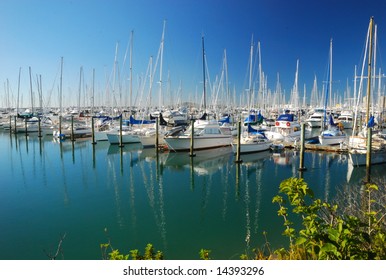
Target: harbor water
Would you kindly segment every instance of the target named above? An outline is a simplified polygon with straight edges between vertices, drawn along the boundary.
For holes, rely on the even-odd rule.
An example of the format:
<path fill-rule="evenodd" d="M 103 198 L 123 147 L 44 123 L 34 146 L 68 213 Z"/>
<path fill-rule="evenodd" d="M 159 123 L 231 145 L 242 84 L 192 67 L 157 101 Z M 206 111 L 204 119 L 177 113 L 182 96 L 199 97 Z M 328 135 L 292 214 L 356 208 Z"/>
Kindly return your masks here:
<path fill-rule="evenodd" d="M 197 152 L 195 157 L 189 157 L 188 153 L 156 153 L 155 149 L 143 149 L 139 144 L 128 144 L 121 148 L 102 141 L 92 146 L 90 139 L 67 140 L 60 142 L 49 136 L 39 138 L 35 135 L 16 135 L 3 131 L 0 135 L 0 171 L 2 182 L 0 186 L 0 260 L 44 260 L 55 254 L 61 237 L 65 235 L 57 259 L 74 260 L 96 260 L 102 258 L 100 244 L 110 242 L 113 248 L 125 254 L 136 248 L 142 252 L 148 243 L 164 253 L 165 259 L 183 260 L 188 259 L 199 259 L 199 249 L 211 249 L 211 257 L 215 259 L 239 259 L 241 254 L 250 254 L 253 248 L 261 248 L 267 240 L 273 249 L 287 244 L 288 240 L 282 236 L 284 222 L 277 214 L 278 206 L 272 203 L 272 198 L 277 195 L 280 183 L 290 177 L 299 177 L 299 151 L 287 150 L 277 155 L 270 151 L 242 156 L 243 163 L 237 164 L 230 147 Z M 350 168 L 345 154 L 305 151 L 304 164 L 307 169 L 302 175 L 317 197 L 329 201 L 333 199 L 338 191 L 348 185 L 359 184 L 365 176 L 364 168 Z M 386 175 L 381 175 L 384 165 L 373 167 L 372 174 L 383 179 Z"/>

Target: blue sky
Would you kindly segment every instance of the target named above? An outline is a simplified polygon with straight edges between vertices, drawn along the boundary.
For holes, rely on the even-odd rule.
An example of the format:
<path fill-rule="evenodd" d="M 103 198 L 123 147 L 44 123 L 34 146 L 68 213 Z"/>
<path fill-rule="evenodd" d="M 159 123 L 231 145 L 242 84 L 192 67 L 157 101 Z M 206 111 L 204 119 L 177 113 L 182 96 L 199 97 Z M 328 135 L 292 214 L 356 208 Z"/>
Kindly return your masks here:
<path fill-rule="evenodd" d="M 181 84 L 182 99 L 187 100 L 202 90 L 201 35 L 205 35 L 205 47 L 210 78 L 212 82 L 221 75 L 223 54 L 226 48 L 230 89 L 235 88 L 237 94 L 244 92 L 247 86 L 248 64 L 250 45 L 252 34 L 255 43 L 260 42 L 261 46 L 263 71 L 267 76 L 269 88 L 274 89 L 276 84 L 276 76 L 279 72 L 283 90 L 289 95 L 294 81 L 297 59 L 299 59 L 299 86 L 302 95 L 304 83 L 309 97 L 315 74 L 321 87 L 326 75 L 330 38 L 333 38 L 333 91 L 343 95 L 347 79 L 351 84 L 355 65 L 361 65 L 365 41 L 370 17 L 373 16 L 378 27 L 378 67 L 382 67 L 384 30 L 386 25 L 386 1 L 378 0 L 367 3 L 362 1 L 324 0 L 313 1 L 301 0 L 286 1 L 282 0 L 208 0 L 185 1 L 181 0 L 137 0 L 1 0 L 0 5 L 0 80 L 3 85 L 0 89 L 1 106 L 5 105 L 5 86 L 8 78 L 10 89 L 10 100 L 16 101 L 19 68 L 21 67 L 21 86 L 22 106 L 29 106 L 30 99 L 29 66 L 33 77 L 33 91 L 37 92 L 36 77 L 41 74 L 43 85 L 43 97 L 47 105 L 58 106 L 60 58 L 64 59 L 63 84 L 64 105 L 77 104 L 80 70 L 83 66 L 83 91 L 89 92 L 92 84 L 92 70 L 96 73 L 95 88 L 96 102 L 105 102 L 111 92 L 115 50 L 118 44 L 117 64 L 120 74 L 119 84 L 128 83 L 129 59 L 122 65 L 132 29 L 134 31 L 133 50 L 133 99 L 137 96 L 139 84 L 144 81 L 151 55 L 155 62 L 160 45 L 163 23 L 166 19 L 163 64 L 163 92 L 167 91 L 167 82 L 169 74 L 171 91 L 176 94 Z M 152 97 L 156 100 L 159 85 L 154 83 Z M 126 97 L 129 93 L 124 89 L 121 94 Z M 157 69 L 155 80 L 159 80 L 159 73 Z M 85 94 L 89 101 L 89 93 Z"/>

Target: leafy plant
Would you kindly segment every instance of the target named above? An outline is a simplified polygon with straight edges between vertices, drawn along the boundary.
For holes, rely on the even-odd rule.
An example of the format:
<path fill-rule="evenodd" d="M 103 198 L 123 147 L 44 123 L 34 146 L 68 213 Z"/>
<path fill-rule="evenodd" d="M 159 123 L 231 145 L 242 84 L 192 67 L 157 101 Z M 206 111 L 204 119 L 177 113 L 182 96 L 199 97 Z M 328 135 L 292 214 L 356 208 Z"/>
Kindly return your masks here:
<path fill-rule="evenodd" d="M 146 245 L 143 256 L 141 253 L 138 249 L 131 250 L 128 252 L 130 253 L 125 255 L 121 253 L 118 249 L 114 249 L 111 244 L 110 239 L 108 235 L 107 229 L 105 227 L 105 232 L 107 236 L 108 240 L 108 243 L 106 243 L 100 244 L 101 251 L 102 255 L 102 259 L 107 260 L 130 260 L 128 259 L 137 260 L 163 260 L 164 257 L 162 252 L 160 251 L 155 251 L 154 246 L 150 243 Z"/>
<path fill-rule="evenodd" d="M 278 215 L 284 219 L 284 228 L 283 235 L 287 236 L 290 242 L 289 249 L 280 248 L 274 252 L 277 258 L 284 259 L 386 259 L 386 240 L 385 229 L 381 226 L 384 221 L 386 214 L 381 212 L 373 210 L 375 201 L 372 196 L 378 189 L 377 185 L 371 184 L 365 185 L 365 192 L 367 196 L 365 197 L 363 211 L 365 219 L 350 215 L 337 215 L 338 205 L 332 205 L 319 199 L 315 199 L 312 191 L 303 179 L 294 178 L 290 178 L 280 183 L 279 192 L 285 194 L 287 198 L 293 213 L 301 218 L 302 224 L 301 229 L 297 231 L 289 218 L 289 209 L 287 206 L 287 202 L 283 196 L 278 195 L 273 198 L 273 202 L 279 205 Z"/>

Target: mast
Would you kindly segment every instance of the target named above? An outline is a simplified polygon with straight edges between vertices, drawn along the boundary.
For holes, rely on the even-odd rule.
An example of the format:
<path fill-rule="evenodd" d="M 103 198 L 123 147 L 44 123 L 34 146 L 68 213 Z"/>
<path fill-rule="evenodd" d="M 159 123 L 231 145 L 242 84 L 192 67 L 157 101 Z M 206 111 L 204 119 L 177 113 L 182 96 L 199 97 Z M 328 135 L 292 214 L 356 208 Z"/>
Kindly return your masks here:
<path fill-rule="evenodd" d="M 253 54 L 254 50 L 253 41 L 253 34 L 252 36 L 250 49 L 250 53 L 249 70 L 249 89 L 248 87 L 249 94 L 248 118 L 252 107 L 253 101 L 252 99 L 253 95 L 252 74 L 253 76 Z"/>
<path fill-rule="evenodd" d="M 34 107 L 33 98 L 32 83 L 31 68 L 30 66 L 29 68 L 30 84 L 30 89 L 31 105 L 31 111 L 33 115 L 34 113 Z"/>
<path fill-rule="evenodd" d="M 83 68 L 81 65 L 80 70 L 79 83 L 79 87 L 78 102 L 78 114 L 82 113 L 81 112 L 81 104 L 80 106 L 81 102 L 81 98 L 82 84 L 82 80 Z"/>
<path fill-rule="evenodd" d="M 62 100 L 62 82 L 63 66 L 63 57 L 61 57 L 61 68 L 60 81 L 59 96 L 59 103 L 60 111 L 60 115 L 62 115 L 62 105 L 63 107 Z"/>
<path fill-rule="evenodd" d="M 159 90 L 159 110 L 161 110 L 162 100 L 162 74 L 163 62 L 163 58 L 164 40 L 165 28 L 166 24 L 166 20 L 164 20 L 162 36 L 161 40 L 160 53 L 160 72 L 159 85 L 160 83 Z"/>
<path fill-rule="evenodd" d="M 204 36 L 202 36 L 202 50 L 203 68 L 203 96 L 204 114 L 206 111 L 206 81 L 205 64 L 205 55 L 204 40 Z"/>
<path fill-rule="evenodd" d="M 259 89 L 257 101 L 259 104 L 261 108 L 265 108 L 265 103 L 263 81 L 264 79 L 262 71 L 261 55 L 260 40 L 258 43 L 258 58 L 259 62 L 258 66 L 259 72 Z"/>
<path fill-rule="evenodd" d="M 94 110 L 95 98 L 94 93 L 95 95 L 95 67 L 93 70 L 92 89 L 92 112 L 91 110 L 92 115 L 94 114 Z"/>
<path fill-rule="evenodd" d="M 129 106 L 131 109 L 132 105 L 132 68 L 133 68 L 132 64 L 132 60 L 133 44 L 133 36 L 134 32 L 132 29 L 131 33 L 130 42 L 130 78 L 129 101 Z"/>
<path fill-rule="evenodd" d="M 330 39 L 330 44 L 329 59 L 328 68 L 329 72 L 328 81 L 328 86 L 326 92 L 324 108 L 324 120 L 323 125 L 324 127 L 327 121 L 327 103 L 329 98 L 330 100 L 330 107 L 331 105 L 332 86 L 332 39 Z M 331 108 L 330 109 L 331 111 Z"/>
<path fill-rule="evenodd" d="M 372 66 L 373 46 L 373 17 L 371 17 L 370 20 L 369 34 L 369 38 L 370 42 L 369 41 L 370 46 L 369 47 L 368 66 L 367 92 L 367 96 L 366 114 L 366 118 L 365 120 L 366 124 L 368 123 L 369 119 L 370 105 L 371 89 L 371 84 Z"/>
<path fill-rule="evenodd" d="M 329 84 L 330 100 L 330 110 L 332 109 L 331 107 L 332 105 L 332 101 L 331 103 L 332 99 L 332 68 L 333 64 L 331 63 L 333 63 L 332 56 L 333 55 L 332 52 L 332 39 L 331 37 L 330 44 L 330 55 L 329 60 L 330 58 L 329 63 Z"/>
<path fill-rule="evenodd" d="M 16 114 L 20 113 L 19 112 L 19 102 L 20 90 L 20 86 L 21 70 L 21 66 L 19 69 L 18 82 L 18 86 L 17 101 Z"/>

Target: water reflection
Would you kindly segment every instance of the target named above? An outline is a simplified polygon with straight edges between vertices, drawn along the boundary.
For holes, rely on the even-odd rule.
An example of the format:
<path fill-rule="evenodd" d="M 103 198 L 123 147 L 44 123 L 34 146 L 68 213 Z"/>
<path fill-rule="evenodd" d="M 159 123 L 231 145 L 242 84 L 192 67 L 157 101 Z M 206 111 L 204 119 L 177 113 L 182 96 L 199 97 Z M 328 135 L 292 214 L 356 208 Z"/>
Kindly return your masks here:
<path fill-rule="evenodd" d="M 190 157 L 188 153 L 176 153 L 170 152 L 164 160 L 163 166 L 172 170 L 179 171 L 186 169 L 190 169 L 196 174 L 200 176 L 204 176 L 211 175 L 219 171 L 222 167 L 225 164 L 229 161 L 232 156 L 232 151 L 230 147 L 225 147 L 204 151 L 195 151 L 196 157 Z"/>
<path fill-rule="evenodd" d="M 263 231 L 267 231 L 273 247 L 286 241 L 282 236 L 282 221 L 277 216 L 277 205 L 272 204 L 272 197 L 277 194 L 279 185 L 284 179 L 298 175 L 299 160 L 298 151 L 287 150 L 274 155 L 270 151 L 242 156 L 242 163 L 237 164 L 230 148 L 225 148 L 196 152 L 196 157 L 190 157 L 188 153 L 156 153 L 155 149 L 144 149 L 139 145 L 126 145 L 122 148 L 103 142 L 93 145 L 86 140 L 56 142 L 51 138 L 39 139 L 35 137 L 0 135 L 3 168 L 5 177 L 1 187 L 3 200 L 0 206 L 3 217 L 0 221 L 0 227 L 4 229 L 0 243 L 5 252 L 15 252 L 15 258 L 32 259 L 45 259 L 44 255 L 39 254 L 46 246 L 44 242 L 56 244 L 59 233 L 67 232 L 69 237 L 65 242 L 65 259 L 97 259 L 99 255 L 99 244 L 105 241 L 102 230 L 107 226 L 115 247 L 122 250 L 136 248 L 140 249 L 150 243 L 163 252 L 168 259 L 197 259 L 199 248 L 210 248 L 217 259 L 238 259 L 240 255 L 264 244 Z M 365 168 L 349 170 L 346 155 L 315 152 L 306 152 L 304 178 L 318 197 L 331 199 L 343 184 L 360 182 L 365 176 Z M 383 166 L 374 166 L 373 175 L 384 178 Z M 22 233 L 27 220 L 30 229 L 27 236 Z M 42 242 L 42 228 L 47 236 Z M 3 253 L 0 258 L 8 258 L 9 254 Z"/>

